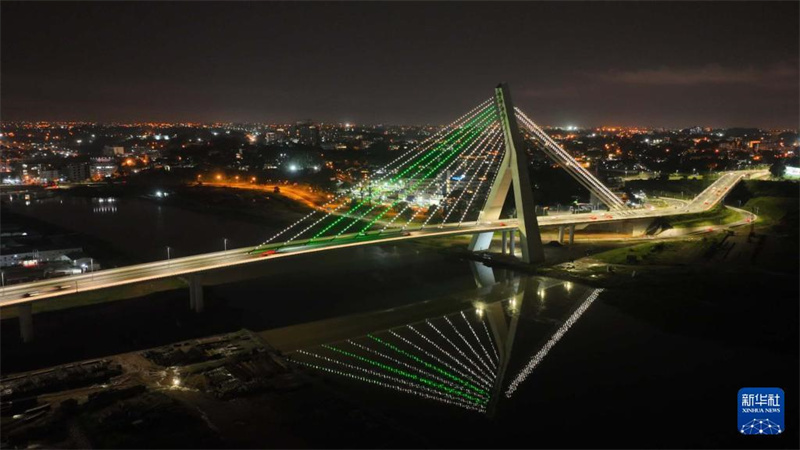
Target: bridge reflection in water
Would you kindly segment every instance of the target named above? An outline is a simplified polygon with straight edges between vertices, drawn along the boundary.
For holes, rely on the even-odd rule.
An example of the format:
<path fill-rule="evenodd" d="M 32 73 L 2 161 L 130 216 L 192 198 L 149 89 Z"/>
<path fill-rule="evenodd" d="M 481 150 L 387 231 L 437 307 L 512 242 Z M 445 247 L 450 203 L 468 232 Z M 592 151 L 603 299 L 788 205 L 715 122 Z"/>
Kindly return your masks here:
<path fill-rule="evenodd" d="M 602 290 L 552 278 L 517 276 L 490 284 L 495 272 L 479 263 L 473 263 L 478 289 L 450 312 L 340 340 L 307 346 L 288 354 L 293 362 L 332 381 L 342 381 L 369 396 L 375 388 L 451 407 L 461 408 L 492 416 L 504 398 L 511 398 L 551 349 L 599 296 Z M 499 275 L 507 276 L 504 270 Z"/>

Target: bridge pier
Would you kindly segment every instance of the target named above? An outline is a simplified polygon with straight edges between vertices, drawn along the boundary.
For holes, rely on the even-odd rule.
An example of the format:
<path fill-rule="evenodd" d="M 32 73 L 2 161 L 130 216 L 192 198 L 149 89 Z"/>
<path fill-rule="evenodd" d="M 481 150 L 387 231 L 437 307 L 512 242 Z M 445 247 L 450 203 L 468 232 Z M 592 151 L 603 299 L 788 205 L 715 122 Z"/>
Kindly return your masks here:
<path fill-rule="evenodd" d="M 574 244 L 575 230 L 575 225 L 573 224 L 569 226 L 569 245 L 573 245 Z"/>
<path fill-rule="evenodd" d="M 32 308 L 32 303 L 24 303 L 17 306 L 18 310 L 21 338 L 23 342 L 27 343 L 33 341 L 33 331 Z"/>
<path fill-rule="evenodd" d="M 509 231 L 509 238 L 510 236 L 509 243 L 509 252 L 511 256 L 515 256 L 515 233 L 513 229 Z"/>
<path fill-rule="evenodd" d="M 506 230 L 501 231 L 501 233 L 502 238 L 501 239 L 501 254 L 506 254 L 507 244 L 507 234 Z"/>
<path fill-rule="evenodd" d="M 564 240 L 565 226 L 564 227 L 563 225 L 558 227 L 558 240 L 557 240 L 559 244 L 563 243 Z"/>
<path fill-rule="evenodd" d="M 190 308 L 197 313 L 202 313 L 204 308 L 203 289 L 200 273 L 189 275 Z"/>

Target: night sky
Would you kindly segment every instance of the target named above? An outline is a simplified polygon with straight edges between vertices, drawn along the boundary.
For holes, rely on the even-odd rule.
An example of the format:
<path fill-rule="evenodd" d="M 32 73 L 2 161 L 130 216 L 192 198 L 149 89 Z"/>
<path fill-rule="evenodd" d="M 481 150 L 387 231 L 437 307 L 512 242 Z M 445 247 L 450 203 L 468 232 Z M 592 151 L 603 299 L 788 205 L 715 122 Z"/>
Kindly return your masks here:
<path fill-rule="evenodd" d="M 18 3 L 4 0 L 1 4 L 2 120 L 183 121 L 289 122 L 306 118 L 318 121 L 409 124 L 447 123 L 490 96 L 497 82 L 509 81 L 516 104 L 542 125 L 736 126 L 797 127 L 800 116 L 798 78 L 799 2 L 766 3 L 762 2 L 480 3 L 119 3 Z"/>

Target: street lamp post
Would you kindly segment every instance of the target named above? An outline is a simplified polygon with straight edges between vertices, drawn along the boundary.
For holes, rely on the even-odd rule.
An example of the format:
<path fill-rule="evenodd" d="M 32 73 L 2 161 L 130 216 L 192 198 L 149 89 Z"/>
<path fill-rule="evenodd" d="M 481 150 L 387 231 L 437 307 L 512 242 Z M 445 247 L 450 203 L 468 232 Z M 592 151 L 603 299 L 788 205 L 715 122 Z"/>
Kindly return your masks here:
<path fill-rule="evenodd" d="M 0 271 L 0 281 L 2 284 L 2 288 L 4 293 L 5 284 L 4 273 L 4 272 L 5 271 Z"/>
<path fill-rule="evenodd" d="M 169 268 L 170 264 L 170 248 L 168 245 L 166 248 L 167 252 L 168 266 Z"/>
<path fill-rule="evenodd" d="M 224 246 L 224 251 L 227 251 L 227 240 L 228 240 L 227 238 L 223 238 Z"/>
<path fill-rule="evenodd" d="M 93 281 L 94 277 L 93 259 L 93 258 L 90 258 L 90 262 L 91 278 Z"/>

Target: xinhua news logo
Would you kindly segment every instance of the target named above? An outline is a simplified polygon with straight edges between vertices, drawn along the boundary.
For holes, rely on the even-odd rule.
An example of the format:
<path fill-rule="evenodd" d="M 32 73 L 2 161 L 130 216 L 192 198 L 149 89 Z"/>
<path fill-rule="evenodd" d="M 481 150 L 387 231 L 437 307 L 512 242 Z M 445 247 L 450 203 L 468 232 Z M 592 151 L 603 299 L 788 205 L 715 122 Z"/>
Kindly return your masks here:
<path fill-rule="evenodd" d="M 784 432 L 784 420 L 785 398 L 784 391 L 779 388 L 741 388 L 738 393 L 738 427 L 740 434 L 749 435 L 776 435 Z"/>

